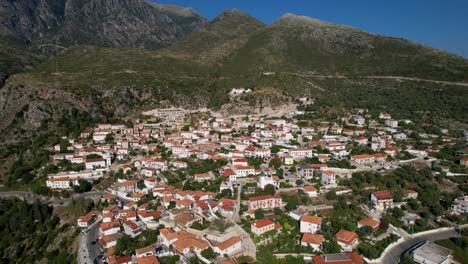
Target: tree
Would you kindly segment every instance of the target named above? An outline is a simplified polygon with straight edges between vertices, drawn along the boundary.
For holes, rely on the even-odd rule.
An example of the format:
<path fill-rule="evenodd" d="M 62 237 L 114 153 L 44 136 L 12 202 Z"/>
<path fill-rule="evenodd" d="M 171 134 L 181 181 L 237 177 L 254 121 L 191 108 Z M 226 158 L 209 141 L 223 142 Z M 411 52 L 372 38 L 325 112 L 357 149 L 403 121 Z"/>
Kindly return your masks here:
<path fill-rule="evenodd" d="M 122 255 L 131 251 L 135 248 L 135 246 L 132 238 L 126 235 L 122 235 L 117 241 L 116 247 L 115 250 L 115 255 Z"/>
<path fill-rule="evenodd" d="M 327 200 L 336 200 L 337 198 L 336 191 L 334 190 L 330 190 L 332 191 L 327 192 L 326 196 L 325 196 Z"/>
<path fill-rule="evenodd" d="M 144 189 L 146 186 L 143 180 L 139 180 L 137 183 L 138 190 L 139 189 L 141 190 Z"/>
<path fill-rule="evenodd" d="M 382 217 L 380 220 L 380 228 L 384 230 L 387 230 L 389 226 L 389 221 L 386 217 Z"/>
<path fill-rule="evenodd" d="M 271 153 L 275 154 L 279 152 L 283 147 L 278 145 L 273 145 L 271 148 Z"/>
<path fill-rule="evenodd" d="M 105 142 L 108 143 L 112 143 L 114 140 L 113 134 L 112 133 L 108 133 L 105 138 Z"/>
<path fill-rule="evenodd" d="M 282 197 L 285 202 L 287 203 L 285 207 L 288 211 L 291 211 L 297 208 L 299 202 L 296 196 L 283 195 Z"/>
<path fill-rule="evenodd" d="M 215 258 L 216 256 L 216 254 L 211 247 L 208 247 L 208 248 L 202 251 L 201 254 L 203 257 L 209 260 L 211 260 Z"/>
<path fill-rule="evenodd" d="M 332 241 L 327 241 L 323 242 L 323 247 L 322 249 L 323 253 L 328 254 L 336 253 L 340 253 L 341 252 L 341 248 L 340 247 L 335 241 L 331 240 Z"/>
<path fill-rule="evenodd" d="M 395 218 L 399 219 L 404 216 L 404 212 L 403 211 L 401 208 L 396 207 L 392 209 L 392 214 Z"/>
<path fill-rule="evenodd" d="M 278 208 L 274 208 L 274 210 L 273 210 L 275 215 L 279 216 L 283 214 L 283 211 L 282 210 Z"/>
<path fill-rule="evenodd" d="M 81 179 L 78 180 L 78 185 L 75 185 L 73 186 L 73 190 L 77 193 L 82 193 L 91 191 L 92 187 L 92 184 L 89 182 L 85 180 Z"/>
<path fill-rule="evenodd" d="M 271 184 L 267 184 L 264 188 L 264 190 L 265 194 L 272 195 L 276 194 L 275 193 L 275 187 Z"/>
<path fill-rule="evenodd" d="M 282 161 L 278 158 L 274 158 L 270 160 L 269 165 L 269 166 L 274 168 L 277 169 L 281 167 L 282 163 Z"/>
<path fill-rule="evenodd" d="M 221 197 L 231 197 L 232 195 L 232 190 L 230 189 L 223 189 L 221 192 Z"/>
<path fill-rule="evenodd" d="M 255 218 L 257 220 L 262 219 L 266 216 L 264 216 L 264 212 L 263 209 L 259 209 L 254 212 Z"/>
<path fill-rule="evenodd" d="M 402 201 L 404 196 L 404 192 L 400 189 L 398 189 L 394 192 L 393 193 L 393 197 L 395 202 L 400 202 Z"/>
<path fill-rule="evenodd" d="M 370 235 L 373 231 L 372 227 L 368 226 L 363 226 L 357 230 L 357 234 L 361 237 L 366 237 Z"/>

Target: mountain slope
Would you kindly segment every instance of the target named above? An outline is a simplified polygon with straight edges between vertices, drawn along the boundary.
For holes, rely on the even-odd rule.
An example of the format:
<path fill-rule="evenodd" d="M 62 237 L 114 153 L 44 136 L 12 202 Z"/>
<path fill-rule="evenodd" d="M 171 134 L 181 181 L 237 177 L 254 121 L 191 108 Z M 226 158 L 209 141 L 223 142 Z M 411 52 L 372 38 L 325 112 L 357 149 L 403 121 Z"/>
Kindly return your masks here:
<path fill-rule="evenodd" d="M 113 47 L 126 47 L 159 48 L 170 44 L 183 35 L 201 27 L 206 23 L 205 19 L 190 9 L 155 4 L 141 0 L 53 0 L 49 1 L 37 0 L 4 1 L 0 6 L 0 34 L 18 38 L 26 43 L 31 43 L 34 48 L 41 49 L 45 46 L 56 45 L 68 47 L 72 45 L 85 44 Z"/>
<path fill-rule="evenodd" d="M 212 63 L 219 62 L 230 55 L 247 42 L 249 36 L 256 31 L 267 26 L 256 19 L 237 9 L 225 11 L 204 27 L 181 38 L 166 50 L 166 54 L 174 56 L 182 56 L 187 59 L 205 63 Z"/>
<path fill-rule="evenodd" d="M 468 81 L 468 61 L 459 57 L 405 40 L 372 34 L 351 27 L 329 23 L 309 18 L 287 14 L 268 27 L 253 34 L 245 45 L 225 64 L 224 73 L 229 74 L 236 74 L 248 72 L 277 71 L 290 71 L 311 72 L 319 74 L 368 75 L 388 75 L 417 77 L 440 80 L 461 81 Z"/>
<path fill-rule="evenodd" d="M 29 69 L 38 64 L 41 60 L 41 58 L 29 50 L 28 50 L 26 46 L 13 39 L 2 37 L 0 37 L 0 87 L 2 87 L 6 79 L 11 75 Z"/>

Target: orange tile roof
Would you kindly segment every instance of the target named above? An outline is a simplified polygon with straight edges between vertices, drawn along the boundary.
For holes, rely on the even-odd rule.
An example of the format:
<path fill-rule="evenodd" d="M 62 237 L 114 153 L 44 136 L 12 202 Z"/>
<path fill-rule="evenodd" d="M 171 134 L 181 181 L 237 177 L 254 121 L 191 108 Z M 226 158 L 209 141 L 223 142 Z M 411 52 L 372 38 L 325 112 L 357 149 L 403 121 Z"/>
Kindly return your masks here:
<path fill-rule="evenodd" d="M 378 200 L 382 200 L 393 199 L 393 197 L 391 193 L 388 191 L 385 190 L 381 191 L 377 191 L 373 192 L 373 194 Z"/>
<path fill-rule="evenodd" d="M 271 199 L 281 199 L 281 196 L 265 195 L 266 196 L 261 196 L 251 197 L 249 198 L 249 202 L 264 200 Z"/>
<path fill-rule="evenodd" d="M 136 249 L 135 252 L 137 255 L 144 254 L 149 252 L 153 252 L 154 251 L 154 247 L 150 245 L 151 246 L 149 246 L 142 248 Z"/>
<path fill-rule="evenodd" d="M 305 233 L 304 233 L 302 237 L 301 242 L 307 243 L 310 244 L 320 245 L 323 241 L 324 240 L 324 236 L 319 234 Z"/>
<path fill-rule="evenodd" d="M 240 242 L 242 242 L 241 241 L 240 237 L 236 236 L 234 236 L 222 242 L 217 244 L 216 247 L 217 247 L 222 251 Z"/>
<path fill-rule="evenodd" d="M 120 227 L 120 222 L 118 220 L 114 220 L 114 221 L 103 223 L 101 223 L 100 228 L 103 231 L 105 231 L 115 227 Z"/>
<path fill-rule="evenodd" d="M 304 186 L 304 190 L 309 192 L 318 190 L 313 186 L 311 185 L 306 185 L 308 186 Z"/>
<path fill-rule="evenodd" d="M 319 225 L 321 224 L 323 219 L 322 217 L 306 215 L 303 215 L 300 219 L 300 221 L 307 222 L 307 223 L 311 223 Z"/>
<path fill-rule="evenodd" d="M 161 264 L 156 256 L 147 256 L 145 257 L 139 257 L 136 259 L 137 263 L 138 264 Z"/>
<path fill-rule="evenodd" d="M 361 220 L 358 223 L 359 225 L 372 227 L 374 229 L 378 229 L 378 228 L 380 224 L 380 222 L 370 218 L 365 218 Z"/>
<path fill-rule="evenodd" d="M 313 256 L 312 259 L 314 264 L 364 264 L 364 262 L 361 257 L 354 252 L 349 252 L 351 253 L 341 253 L 335 254 L 321 255 Z M 334 255 L 344 255 L 348 258 L 347 259 L 337 260 L 335 258 L 331 259 L 328 259 L 328 256 L 332 256 Z"/>
<path fill-rule="evenodd" d="M 342 229 L 337 233 L 335 235 L 336 240 L 345 244 L 352 244 L 358 237 L 358 235 L 354 232 Z"/>
<path fill-rule="evenodd" d="M 265 219 L 258 220 L 253 223 L 252 225 L 256 227 L 256 228 L 260 228 L 271 225 L 274 225 L 274 222 L 269 219 L 265 218 Z"/>

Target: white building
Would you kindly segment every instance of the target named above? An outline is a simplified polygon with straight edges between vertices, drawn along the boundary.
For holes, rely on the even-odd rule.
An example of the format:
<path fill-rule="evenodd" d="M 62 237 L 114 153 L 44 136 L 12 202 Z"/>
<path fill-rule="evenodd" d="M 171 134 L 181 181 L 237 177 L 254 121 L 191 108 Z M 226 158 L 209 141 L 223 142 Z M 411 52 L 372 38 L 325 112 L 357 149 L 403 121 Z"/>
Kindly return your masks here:
<path fill-rule="evenodd" d="M 238 166 L 232 166 L 232 169 L 234 173 L 235 173 L 237 177 L 246 177 L 249 175 L 255 175 L 255 170 L 254 166 L 242 166 L 236 165 Z"/>
<path fill-rule="evenodd" d="M 268 219 L 262 219 L 254 222 L 251 226 L 251 230 L 255 235 L 259 236 L 263 234 L 272 230 L 275 230 L 275 223 L 272 221 Z"/>
<path fill-rule="evenodd" d="M 387 119 L 386 121 L 385 119 L 385 124 L 390 127 L 393 128 L 399 127 L 398 126 L 398 121 L 393 119 Z"/>
<path fill-rule="evenodd" d="M 226 255 L 231 256 L 233 255 L 242 249 L 242 242 L 239 236 L 234 236 L 220 243 L 213 247 L 214 252 L 215 252 L 223 256 Z"/>
<path fill-rule="evenodd" d="M 324 237 L 323 235 L 308 233 L 304 233 L 301 239 L 301 245 L 307 247 L 307 246 L 311 247 L 314 251 L 320 252 L 322 249 L 322 243 L 324 239 Z"/>
<path fill-rule="evenodd" d="M 414 262 L 424 264 L 447 264 L 452 263 L 452 250 L 446 248 L 430 242 L 426 242 L 425 244 L 414 250 L 413 254 L 412 254 Z"/>
<path fill-rule="evenodd" d="M 234 88 L 230 91 L 230 95 L 237 95 L 241 94 L 248 93 L 252 92 L 252 90 L 248 88 L 249 89 L 241 88 Z"/>
<path fill-rule="evenodd" d="M 275 188 L 279 188 L 279 178 L 276 176 L 261 176 L 259 179 L 258 186 L 259 188 L 264 189 L 266 185 L 270 184 L 274 186 Z"/>
<path fill-rule="evenodd" d="M 451 206 L 451 210 L 457 215 L 467 215 L 468 213 L 468 196 L 462 196 L 464 197 L 459 197 L 454 200 Z"/>
<path fill-rule="evenodd" d="M 337 186 L 336 177 L 335 173 L 333 171 L 329 171 L 325 170 L 326 171 L 322 171 L 321 176 L 321 181 L 325 188 L 332 188 Z"/>
<path fill-rule="evenodd" d="M 293 158 L 295 160 L 301 160 L 306 158 L 310 158 L 313 157 L 313 153 L 312 149 L 303 148 L 297 149 L 291 149 L 290 148 L 289 153 Z"/>
<path fill-rule="evenodd" d="M 78 180 L 79 179 L 75 178 L 64 177 L 62 178 L 50 178 L 47 180 L 46 181 L 46 185 L 48 188 L 55 189 L 69 189 L 73 186 L 75 185 L 79 185 Z"/>
<path fill-rule="evenodd" d="M 310 233 L 314 234 L 321 230 L 321 225 L 323 218 L 317 216 L 303 215 L 300 219 L 300 232 L 303 233 Z"/>
<path fill-rule="evenodd" d="M 374 209 L 378 211 L 379 212 L 383 212 L 389 208 L 393 207 L 393 198 L 392 194 L 388 191 L 383 190 L 385 191 L 376 191 L 371 194 L 371 198 L 370 199 L 372 203 Z"/>

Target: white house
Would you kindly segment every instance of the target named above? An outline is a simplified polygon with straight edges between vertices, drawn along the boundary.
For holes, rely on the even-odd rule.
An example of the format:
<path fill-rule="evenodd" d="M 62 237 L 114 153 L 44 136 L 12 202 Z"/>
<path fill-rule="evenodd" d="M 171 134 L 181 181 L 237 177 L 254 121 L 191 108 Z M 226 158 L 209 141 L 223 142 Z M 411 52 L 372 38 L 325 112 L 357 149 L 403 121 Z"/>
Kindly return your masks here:
<path fill-rule="evenodd" d="M 314 234 L 319 231 L 321 230 L 321 225 L 323 218 L 317 216 L 303 215 L 300 219 L 300 232 L 303 233 L 310 233 Z"/>
<path fill-rule="evenodd" d="M 301 160 L 306 158 L 310 158 L 313 156 L 313 152 L 312 149 L 303 148 L 299 148 L 297 149 L 291 149 L 290 148 L 289 153 L 293 158 L 295 160 Z"/>
<path fill-rule="evenodd" d="M 243 166 L 235 165 L 237 166 L 232 166 L 232 170 L 235 172 L 237 177 L 245 177 L 249 175 L 255 175 L 255 170 L 254 166 Z"/>
<path fill-rule="evenodd" d="M 317 197 L 318 195 L 317 190 L 314 186 L 310 185 L 308 185 L 303 187 L 305 193 L 311 198 Z"/>
<path fill-rule="evenodd" d="M 215 246 L 214 245 L 213 250 L 217 253 L 221 255 L 225 255 L 231 256 L 236 253 L 241 249 L 242 249 L 242 242 L 239 236 L 234 236 L 224 241 L 219 243 Z"/>
<path fill-rule="evenodd" d="M 389 208 L 393 207 L 393 198 L 392 194 L 388 191 L 384 190 L 385 191 L 376 191 L 371 194 L 371 198 L 370 199 L 372 203 L 374 209 L 380 212 L 383 212 Z"/>
<path fill-rule="evenodd" d="M 343 251 L 347 252 L 351 252 L 355 248 L 356 248 L 359 242 L 358 235 L 354 232 L 342 229 L 337 233 L 335 234 L 334 239 L 342 249 Z"/>
<path fill-rule="evenodd" d="M 50 178 L 47 180 L 46 181 L 46 185 L 48 188 L 55 189 L 68 189 L 75 185 L 79 185 L 78 180 L 78 178 L 75 178 L 63 177 L 61 178 Z"/>
<path fill-rule="evenodd" d="M 390 127 L 393 128 L 399 127 L 398 126 L 398 121 L 393 119 L 387 119 L 386 121 L 385 119 L 385 124 Z"/>
<path fill-rule="evenodd" d="M 275 230 L 275 223 L 269 219 L 265 219 L 267 218 L 259 220 L 258 220 L 254 222 L 251 226 L 251 230 L 255 235 L 259 236 L 269 231 L 274 230 Z"/>
<path fill-rule="evenodd" d="M 308 246 L 312 248 L 313 250 L 318 252 L 322 250 L 322 244 L 324 240 L 324 236 L 319 234 L 305 233 L 304 233 L 301 239 L 301 245 L 304 246 Z"/>
<path fill-rule="evenodd" d="M 259 179 L 258 186 L 259 188 L 264 189 L 266 185 L 270 184 L 277 188 L 279 187 L 279 178 L 276 176 L 261 176 Z"/>
<path fill-rule="evenodd" d="M 337 186 L 336 177 L 335 173 L 332 171 L 326 170 L 328 171 L 322 171 L 321 176 L 321 182 L 326 186 L 324 187 L 332 188 Z"/>

